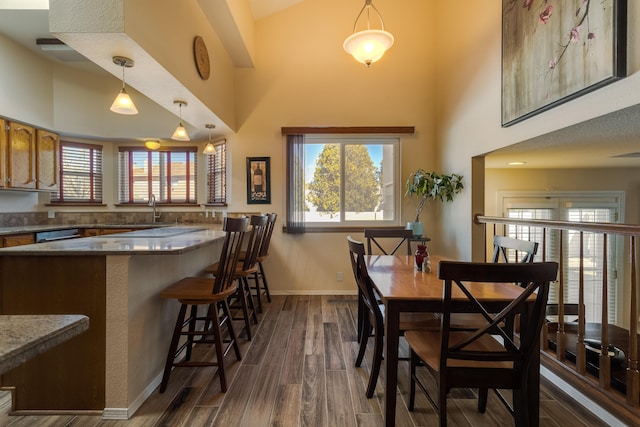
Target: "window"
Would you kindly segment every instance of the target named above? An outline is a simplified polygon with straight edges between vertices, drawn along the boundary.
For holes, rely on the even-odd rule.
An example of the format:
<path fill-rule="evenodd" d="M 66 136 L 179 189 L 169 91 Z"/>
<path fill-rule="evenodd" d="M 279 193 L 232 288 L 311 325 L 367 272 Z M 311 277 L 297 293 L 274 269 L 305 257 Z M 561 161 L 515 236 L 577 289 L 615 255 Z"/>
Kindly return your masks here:
<path fill-rule="evenodd" d="M 157 202 L 167 204 L 197 204 L 196 197 L 197 192 L 196 183 L 196 147 L 182 147 L 162 149 L 158 151 L 149 151 L 142 147 L 119 147 L 119 203 L 147 203 L 151 195 L 155 195 Z"/>
<path fill-rule="evenodd" d="M 207 204 L 214 205 L 227 205 L 226 192 L 226 188 L 227 176 L 226 165 L 227 161 L 226 156 L 226 140 L 223 141 L 214 145 L 214 153 L 206 155 L 207 161 L 207 183 L 208 187 L 207 198 Z"/>
<path fill-rule="evenodd" d="M 400 225 L 399 207 L 401 190 L 399 183 L 399 138 L 394 137 L 351 135 L 288 135 L 288 232 L 300 232 L 312 228 L 326 229 L 332 227 L 379 225 Z"/>
<path fill-rule="evenodd" d="M 60 145 L 60 175 L 58 192 L 52 195 L 51 202 L 56 203 L 79 203 L 102 204 L 102 146 L 90 144 L 66 142 L 62 141 Z"/>
<path fill-rule="evenodd" d="M 610 223 L 617 221 L 618 213 L 622 208 L 619 196 L 611 194 L 562 194 L 552 195 L 547 193 L 544 197 L 521 197 L 514 195 L 502 199 L 505 216 L 512 218 L 535 219 L 548 219 L 569 221 Z M 603 258 L 604 252 L 602 234 L 583 232 L 583 257 L 586 321 L 592 323 L 600 323 L 602 307 Z M 564 231 L 562 241 L 565 291 L 564 296 L 565 303 L 577 303 L 579 298 L 580 232 L 572 230 Z M 609 287 L 608 304 L 609 322 L 616 323 L 618 308 L 618 272 L 617 258 L 618 246 L 615 236 L 608 236 L 607 274 Z M 538 241 L 542 250 L 543 232 L 542 228 L 510 225 L 504 234 L 518 239 Z M 554 260 L 558 258 L 560 243 L 560 232 L 554 231 L 547 234 L 546 251 L 546 260 Z M 557 302 L 558 297 L 557 287 L 551 286 L 549 298 L 549 302 Z M 542 254 L 540 250 L 534 260 L 542 262 Z"/>

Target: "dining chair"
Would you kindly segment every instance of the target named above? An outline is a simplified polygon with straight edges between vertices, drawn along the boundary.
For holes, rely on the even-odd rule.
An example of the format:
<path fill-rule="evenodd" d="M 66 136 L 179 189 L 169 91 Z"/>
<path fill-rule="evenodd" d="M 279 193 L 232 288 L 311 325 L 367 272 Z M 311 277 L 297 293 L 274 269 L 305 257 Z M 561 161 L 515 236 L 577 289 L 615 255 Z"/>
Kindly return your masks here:
<path fill-rule="evenodd" d="M 543 323 L 550 282 L 556 279 L 558 266 L 556 262 L 534 263 L 512 263 L 506 264 L 441 261 L 439 265 L 439 278 L 444 280 L 443 310 L 441 328 L 437 331 L 406 331 L 405 336 L 411 350 L 409 411 L 414 411 L 416 383 L 439 413 L 440 426 L 447 426 L 447 406 L 446 397 L 451 388 L 479 388 L 478 411 L 484 413 L 487 405 L 488 389 L 494 389 L 500 400 L 514 416 L 517 426 L 524 425 L 529 418 L 527 405 L 516 400 L 512 407 L 496 389 L 520 390 L 525 397 L 531 360 L 539 348 L 540 331 Z M 508 284 L 518 283 L 525 284 L 523 291 L 517 298 L 509 302 L 496 314 L 490 314 L 494 309 L 479 301 L 469 291 L 469 282 L 503 283 Z M 451 314 L 459 307 L 481 314 L 485 319 L 484 325 L 473 330 L 460 331 L 451 328 Z M 425 365 L 437 383 L 437 399 L 432 397 L 416 374 L 418 365 Z M 516 340 L 512 330 L 504 329 L 505 320 L 516 315 L 523 316 L 524 323 L 529 329 Z M 498 335 L 498 339 L 491 335 Z"/>
<path fill-rule="evenodd" d="M 159 294 L 161 298 L 178 300 L 180 307 L 168 352 L 160 388 L 160 394 L 166 390 L 173 367 L 192 367 L 217 366 L 222 393 L 227 390 L 224 362 L 225 355 L 233 348 L 237 360 L 242 359 L 233 328 L 230 311 L 226 299 L 236 291 L 235 273 L 244 237 L 247 231 L 249 218 L 242 218 L 225 218 L 223 226 L 225 237 L 215 278 L 199 276 L 195 277 L 186 277 L 171 285 Z M 195 344 L 214 344 L 216 353 L 216 362 L 205 360 L 191 361 L 192 350 Z M 221 329 L 225 325 L 228 337 L 224 338 Z M 181 345 L 181 337 L 187 337 Z M 186 311 L 190 308 L 188 318 Z M 183 357 L 179 358 L 183 352 Z"/>
<path fill-rule="evenodd" d="M 364 244 L 347 236 L 351 264 L 357 286 L 362 297 L 362 301 L 366 310 L 363 325 L 363 333 L 355 363 L 356 367 L 360 367 L 365 354 L 369 336 L 374 336 L 374 345 L 370 374 L 366 392 L 368 398 L 372 397 L 376 386 L 383 354 L 384 324 L 384 306 L 378 303 L 378 297 L 368 273 L 366 265 Z M 400 333 L 406 330 L 422 330 L 437 329 L 439 325 L 439 319 L 430 313 L 403 313 L 400 317 Z"/>
<path fill-rule="evenodd" d="M 494 248 L 491 262 L 495 263 L 500 262 L 508 263 L 511 255 L 513 252 L 513 259 L 517 259 L 520 254 L 520 262 L 524 263 L 533 262 L 538 248 L 538 242 L 517 239 L 506 236 L 496 235 L 493 242 Z"/>
<path fill-rule="evenodd" d="M 407 251 L 407 255 L 412 255 L 411 245 L 410 245 L 413 234 L 412 230 L 393 228 L 373 228 L 369 229 L 364 229 L 364 236 L 367 242 L 367 254 L 373 254 L 373 249 L 372 242 L 383 255 L 394 255 L 405 243 Z M 388 239 L 393 239 L 393 248 L 389 250 L 388 245 Z"/>
<path fill-rule="evenodd" d="M 258 323 L 255 306 L 252 297 L 248 279 L 252 278 L 257 281 L 258 269 L 258 265 L 257 260 L 260 247 L 267 225 L 267 215 L 251 215 L 250 220 L 251 230 L 248 237 L 245 251 L 241 252 L 240 258 L 233 278 L 238 281 L 236 292 L 230 295 L 228 299 L 229 306 L 232 309 L 232 320 L 243 320 L 245 325 L 244 329 L 248 340 L 252 341 L 251 320 L 256 324 Z M 206 267 L 205 272 L 214 276 L 216 275 L 219 269 L 219 261 Z M 242 316 L 233 314 L 238 311 L 242 312 Z"/>

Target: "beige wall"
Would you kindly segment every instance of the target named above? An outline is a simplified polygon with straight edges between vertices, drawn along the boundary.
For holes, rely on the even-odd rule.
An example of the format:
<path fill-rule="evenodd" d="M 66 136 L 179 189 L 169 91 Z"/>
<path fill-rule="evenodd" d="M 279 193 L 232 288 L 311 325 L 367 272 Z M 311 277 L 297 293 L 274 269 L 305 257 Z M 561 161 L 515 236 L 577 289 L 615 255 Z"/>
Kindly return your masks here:
<path fill-rule="evenodd" d="M 639 61 L 639 42 L 636 30 L 640 21 L 640 2 L 628 2 L 628 77 L 624 79 L 507 128 L 501 128 L 501 109 L 500 104 L 501 82 L 501 2 L 479 2 L 472 0 L 437 2 L 438 14 L 436 33 L 439 41 L 437 54 L 438 110 L 437 140 L 442 168 L 469 176 L 473 157 L 608 113 L 637 103 L 640 86 Z M 442 248 L 446 255 L 464 259 L 471 259 L 471 242 L 468 237 L 471 233 L 472 224 L 471 197 L 473 186 L 468 181 L 466 191 L 452 204 L 445 206 L 443 218 L 435 238 L 447 245 Z"/>
<path fill-rule="evenodd" d="M 259 21 L 256 28 L 256 59 L 255 70 L 238 70 L 238 133 L 233 142 L 233 206 L 242 207 L 246 200 L 244 192 L 245 178 L 243 174 L 246 156 L 271 156 L 272 176 L 272 205 L 258 207 L 277 212 L 279 217 L 273 240 L 272 258 L 265 267 L 273 290 L 304 293 L 352 292 L 356 290 L 347 256 L 346 233 L 307 234 L 300 236 L 283 234 L 281 230 L 285 207 L 284 156 L 285 142 L 279 131 L 284 126 L 416 126 L 416 134 L 402 138 L 402 175 L 405 179 L 411 169 L 435 167 L 434 42 L 432 35 L 435 19 L 430 1 L 412 1 L 410 6 L 395 7 L 390 0 L 375 2 L 384 18 L 386 28 L 394 34 L 396 43 L 379 62 L 368 68 L 357 62 L 342 49 L 343 40 L 349 35 L 361 4 L 357 1 L 331 0 L 307 0 L 280 13 Z M 413 205 L 405 200 L 403 219 L 408 222 L 412 217 Z M 423 214 L 427 233 L 431 233 L 435 226 L 429 219 L 430 209 Z M 336 281 L 336 272 L 343 272 L 345 281 Z M 338 27 L 343 31 L 326 31 Z"/>

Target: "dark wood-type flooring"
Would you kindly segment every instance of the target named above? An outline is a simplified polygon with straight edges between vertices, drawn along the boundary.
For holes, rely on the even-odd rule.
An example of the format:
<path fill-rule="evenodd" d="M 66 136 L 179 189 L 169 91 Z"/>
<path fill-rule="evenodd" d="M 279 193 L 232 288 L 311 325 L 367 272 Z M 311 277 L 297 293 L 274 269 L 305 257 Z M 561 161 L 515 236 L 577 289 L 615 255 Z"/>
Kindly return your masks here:
<path fill-rule="evenodd" d="M 356 301 L 354 296 L 274 296 L 272 301 L 259 316 L 259 326 L 254 328 L 254 341 L 241 340 L 242 362 L 233 362 L 233 351 L 229 355 L 229 390 L 224 394 L 220 392 L 216 368 L 177 368 L 172 375 L 166 392 L 160 395 L 156 389 L 131 419 L 125 421 L 101 420 L 100 416 L 78 415 L 34 416 L 9 416 L 10 395 L 4 391 L 0 396 L 0 426 L 106 426 L 110 427 L 175 426 L 341 426 L 383 426 L 380 403 L 383 392 L 383 380 L 379 381 L 376 393 L 372 399 L 365 398 L 365 389 L 368 378 L 370 355 L 369 351 L 361 368 L 354 368 L 354 361 L 357 350 L 355 321 Z M 456 426 L 513 426 L 513 419 L 491 392 L 487 413 L 477 413 L 475 395 L 472 390 L 453 390 L 449 399 L 449 423 Z M 540 426 L 597 426 L 605 424 L 543 379 L 541 395 Z M 408 384 L 408 362 L 400 362 L 397 420 L 396 426 L 418 426 L 437 425 L 437 415 L 424 397 L 419 392 L 415 412 L 411 413 L 406 408 Z M 199 348 L 200 354 L 214 354 L 207 348 Z M 236 331 L 242 325 L 238 321 Z"/>

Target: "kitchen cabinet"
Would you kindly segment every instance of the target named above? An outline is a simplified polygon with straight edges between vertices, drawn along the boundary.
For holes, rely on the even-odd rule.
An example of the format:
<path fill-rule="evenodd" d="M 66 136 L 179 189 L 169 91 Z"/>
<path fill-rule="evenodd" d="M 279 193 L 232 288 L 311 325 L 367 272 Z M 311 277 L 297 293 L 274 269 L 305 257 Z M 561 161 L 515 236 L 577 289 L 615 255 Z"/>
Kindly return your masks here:
<path fill-rule="evenodd" d="M 7 175 L 6 188 L 29 189 L 36 189 L 36 135 L 35 128 L 19 123 L 13 122 L 9 122 L 8 129 L 7 152 Z"/>
<path fill-rule="evenodd" d="M 43 190 L 54 191 L 58 189 L 58 179 L 59 137 L 57 134 L 39 129 L 36 132 L 36 188 Z"/>
<path fill-rule="evenodd" d="M 32 233 L 22 233 L 24 234 L 7 235 L 3 236 L 0 240 L 2 243 L 2 247 L 9 247 L 25 245 L 31 244 L 35 243 L 35 235 Z"/>
<path fill-rule="evenodd" d="M 4 188 L 6 185 L 6 178 L 7 180 L 6 171 L 7 145 L 8 129 L 8 125 L 6 120 L 0 118 L 0 188 Z"/>

